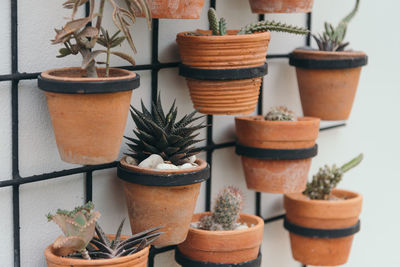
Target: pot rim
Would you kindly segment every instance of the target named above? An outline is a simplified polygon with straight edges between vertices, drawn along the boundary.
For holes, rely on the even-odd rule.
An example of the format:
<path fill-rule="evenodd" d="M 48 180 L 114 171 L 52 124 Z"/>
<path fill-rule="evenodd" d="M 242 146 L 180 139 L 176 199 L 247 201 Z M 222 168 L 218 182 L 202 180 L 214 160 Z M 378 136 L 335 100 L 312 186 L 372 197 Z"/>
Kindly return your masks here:
<path fill-rule="evenodd" d="M 55 80 L 67 82 L 88 82 L 109 81 L 122 80 L 134 78 L 137 74 L 131 71 L 119 68 L 111 68 L 109 69 L 120 73 L 122 74 L 120 76 L 112 77 L 99 77 L 95 78 L 81 77 L 70 77 L 66 76 L 56 75 L 56 72 L 65 71 L 72 70 L 70 71 L 76 72 L 76 71 L 80 72 L 84 71 L 79 67 L 66 67 L 62 68 L 56 68 L 47 70 L 42 72 L 40 75 L 43 79 L 51 80 Z M 96 70 L 105 70 L 105 68 L 103 67 L 96 67 Z"/>
<path fill-rule="evenodd" d="M 290 127 L 291 126 L 296 126 L 300 125 L 305 126 L 311 126 L 316 123 L 320 123 L 320 119 L 315 117 L 297 117 L 297 121 L 275 121 L 265 120 L 263 115 L 255 115 L 251 116 L 239 116 L 235 117 L 235 120 L 238 120 L 247 121 L 251 123 L 264 125 L 265 126 L 269 126 L 269 125 Z M 261 120 L 256 120 L 256 118 L 261 118 Z"/>
<path fill-rule="evenodd" d="M 149 253 L 150 245 L 140 251 L 131 255 L 127 256 L 120 257 L 112 259 L 98 259 L 90 260 L 80 259 L 76 259 L 58 256 L 53 253 L 53 246 L 51 243 L 46 249 L 44 253 L 47 261 L 48 260 L 54 263 L 67 265 L 92 266 L 100 266 L 118 264 L 116 263 L 125 262 L 135 259 L 135 258 L 139 258 Z"/>
<path fill-rule="evenodd" d="M 309 47 L 299 47 L 301 48 L 297 48 L 291 53 L 293 57 L 300 58 L 318 57 L 319 58 L 333 58 L 331 59 L 340 58 L 358 58 L 365 57 L 367 56 L 365 52 L 359 51 L 350 50 L 340 51 L 323 51 Z"/>
<path fill-rule="evenodd" d="M 337 206 L 345 204 L 350 204 L 362 201 L 363 197 L 361 194 L 353 191 L 342 189 L 338 189 L 336 188 L 332 190 L 332 194 L 338 193 L 355 196 L 348 199 L 342 199 L 333 201 L 325 200 L 313 200 L 306 197 L 301 193 L 293 193 L 285 194 L 285 196 L 283 197 L 290 199 L 291 201 L 309 204 L 310 205 L 322 205 Z"/>
<path fill-rule="evenodd" d="M 245 40 L 247 41 L 253 39 L 258 39 L 263 38 L 270 39 L 270 33 L 269 31 L 263 32 L 258 32 L 250 34 L 248 34 L 236 35 L 236 33 L 240 31 L 238 30 L 229 30 L 227 31 L 227 35 L 190 35 L 187 33 L 200 32 L 207 32 L 211 33 L 211 31 L 209 30 L 202 30 L 198 29 L 195 31 L 189 31 L 181 32 L 177 34 L 177 40 L 191 40 L 204 41 L 206 40 L 212 42 L 220 42 L 222 43 L 228 40 L 231 41 L 238 41 Z"/>
<path fill-rule="evenodd" d="M 223 231 L 225 230 L 216 231 L 204 230 L 191 227 L 189 227 L 189 231 L 199 234 L 204 235 L 209 235 L 217 237 L 219 236 L 223 236 L 241 234 L 249 232 L 257 231 L 259 228 L 263 228 L 264 226 L 264 220 L 260 217 L 255 215 L 244 213 L 240 213 L 240 218 L 251 218 L 256 220 L 257 224 L 252 227 L 250 227 L 246 229 L 233 230 L 229 230 Z M 200 216 L 209 215 L 212 213 L 210 212 L 200 212 L 202 213 L 197 213 L 193 215 L 195 216 Z M 191 222 L 196 222 L 193 217 Z"/>

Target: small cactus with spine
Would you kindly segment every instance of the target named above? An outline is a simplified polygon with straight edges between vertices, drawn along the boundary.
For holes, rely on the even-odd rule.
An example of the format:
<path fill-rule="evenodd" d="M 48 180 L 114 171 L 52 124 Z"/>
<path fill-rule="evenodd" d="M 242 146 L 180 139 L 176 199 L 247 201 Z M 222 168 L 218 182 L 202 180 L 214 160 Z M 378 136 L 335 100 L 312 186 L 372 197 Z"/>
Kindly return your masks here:
<path fill-rule="evenodd" d="M 319 169 L 318 173 L 314 175 L 311 182 L 307 183 L 306 188 L 303 194 L 314 200 L 328 200 L 331 196 L 331 192 L 343 178 L 344 173 L 358 165 L 363 160 L 363 154 L 358 155 L 358 156 L 342 166 L 338 167 L 334 164 L 331 168 L 327 165 Z"/>
<path fill-rule="evenodd" d="M 236 228 L 239 215 L 243 205 L 243 195 L 236 187 L 229 186 L 220 192 L 217 198 L 214 206 L 214 210 L 211 215 L 206 215 L 201 218 L 199 225 L 199 229 L 214 231 L 229 230 L 233 230 Z"/>
<path fill-rule="evenodd" d="M 277 106 L 279 107 L 275 107 L 271 108 L 264 118 L 266 119 L 264 120 L 275 121 L 294 121 L 297 119 L 296 118 L 293 112 L 286 107 L 284 106 Z"/>

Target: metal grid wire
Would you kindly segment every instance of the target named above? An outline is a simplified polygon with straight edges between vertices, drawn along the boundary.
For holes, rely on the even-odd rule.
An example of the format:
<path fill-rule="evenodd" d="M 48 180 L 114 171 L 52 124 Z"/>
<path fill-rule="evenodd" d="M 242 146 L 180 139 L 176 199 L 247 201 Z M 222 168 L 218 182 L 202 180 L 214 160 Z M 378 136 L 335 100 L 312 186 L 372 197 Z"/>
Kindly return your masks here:
<path fill-rule="evenodd" d="M 18 107 L 18 85 L 21 80 L 31 80 L 36 79 L 40 73 L 19 73 L 18 68 L 18 0 L 11 0 L 11 74 L 0 75 L 0 82 L 5 81 L 11 81 L 12 149 L 12 179 L 0 181 L 0 188 L 8 187 L 12 187 L 13 227 L 13 239 L 14 267 L 21 267 L 20 234 L 20 195 L 19 191 L 20 185 L 58 178 L 66 179 L 72 175 L 81 173 L 85 175 L 85 197 L 86 201 L 92 200 L 93 196 L 93 172 L 105 169 L 116 168 L 118 161 L 106 164 L 79 167 L 70 169 L 22 177 L 19 171 L 19 127 L 18 122 L 19 118 Z M 180 62 L 161 63 L 158 58 L 158 53 L 159 19 L 153 19 L 152 42 L 152 51 L 151 64 L 120 67 L 131 71 L 147 70 L 151 70 L 151 96 L 153 101 L 156 99 L 158 90 L 158 72 L 162 69 L 178 67 Z M 207 124 L 210 125 L 207 129 L 207 141 L 206 146 L 202 148 L 206 153 L 206 160 L 212 167 L 212 155 L 215 150 L 234 146 L 236 142 L 230 142 L 215 144 L 213 140 L 213 115 L 207 115 Z M 148 267 L 154 267 L 154 259 L 157 254 L 172 250 L 177 246 L 168 246 L 161 248 L 156 248 L 152 247 L 150 251 Z M 206 185 L 206 210 L 210 210 L 211 202 L 211 176 Z M 261 217 L 261 193 L 256 193 L 255 214 Z M 263 87 L 261 84 L 260 95 L 258 102 L 257 114 L 262 114 Z M 288 58 L 289 54 L 273 54 L 267 56 L 267 59 L 282 58 Z M 285 214 L 265 219 L 265 223 L 273 222 L 284 218 Z M 307 13 L 306 20 L 307 28 L 311 29 L 311 13 Z M 216 7 L 216 0 L 210 0 L 210 7 Z M 323 130 L 345 125 L 340 124 L 320 129 Z M 311 44 L 309 35 L 306 40 L 306 45 Z M 264 15 L 259 15 L 259 21 L 264 20 Z M 88 6 L 86 6 L 86 13 L 88 13 Z"/>

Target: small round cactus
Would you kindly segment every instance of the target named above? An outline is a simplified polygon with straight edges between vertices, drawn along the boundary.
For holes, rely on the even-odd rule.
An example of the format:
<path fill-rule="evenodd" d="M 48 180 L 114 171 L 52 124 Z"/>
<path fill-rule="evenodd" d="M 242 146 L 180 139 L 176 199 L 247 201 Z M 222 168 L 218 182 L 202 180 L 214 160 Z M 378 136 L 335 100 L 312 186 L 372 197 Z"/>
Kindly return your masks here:
<path fill-rule="evenodd" d="M 282 106 L 277 106 L 279 107 L 274 107 L 270 109 L 270 111 L 266 114 L 265 119 L 265 120 L 274 121 L 294 121 L 297 119 L 296 118 L 293 112 L 291 111 L 286 107 Z"/>
<path fill-rule="evenodd" d="M 219 193 L 216 200 L 214 207 L 214 211 L 211 215 L 203 216 L 200 220 L 199 228 L 201 229 L 214 231 L 219 230 L 234 230 L 236 226 L 236 223 L 243 205 L 243 196 L 241 192 L 235 187 L 229 186 Z"/>

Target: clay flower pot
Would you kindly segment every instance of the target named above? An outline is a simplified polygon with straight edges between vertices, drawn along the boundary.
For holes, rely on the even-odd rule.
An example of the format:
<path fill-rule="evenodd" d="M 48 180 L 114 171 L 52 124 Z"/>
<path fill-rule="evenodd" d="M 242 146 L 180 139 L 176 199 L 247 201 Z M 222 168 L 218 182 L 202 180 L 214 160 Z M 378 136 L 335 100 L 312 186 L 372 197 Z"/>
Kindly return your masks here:
<path fill-rule="evenodd" d="M 195 261 L 207 263 L 207 262 L 223 264 L 225 263 L 232 264 L 228 266 L 236 266 L 234 264 L 248 262 L 256 260 L 260 263 L 259 249 L 263 238 L 264 222 L 260 217 L 248 214 L 240 214 L 240 222 L 248 224 L 250 228 L 230 231 L 212 231 L 190 228 L 187 238 L 182 244 L 178 245 L 179 253 L 183 255 L 183 257 Z M 210 214 L 208 211 L 203 213 L 195 214 L 192 221 L 197 223 L 202 216 Z M 185 267 L 190 267 L 187 265 L 182 265 Z M 258 265 L 250 265 L 253 266 L 260 266 Z"/>
<path fill-rule="evenodd" d="M 277 193 L 302 192 L 305 188 L 311 163 L 311 157 L 315 156 L 317 152 L 317 147 L 315 143 L 319 132 L 319 119 L 308 117 L 298 117 L 296 121 L 270 121 L 264 120 L 263 116 L 244 116 L 235 118 L 236 132 L 238 141 L 236 151 L 240 155 L 248 188 L 258 192 Z"/>
<path fill-rule="evenodd" d="M 352 51 L 336 52 L 300 49 L 295 49 L 291 55 L 290 60 L 290 65 L 295 66 L 304 116 L 309 116 L 321 118 L 321 120 L 347 120 L 350 114 L 356 93 L 361 71 L 361 67 L 367 64 L 367 57 L 365 53 Z"/>
<path fill-rule="evenodd" d="M 186 77 L 191 97 L 195 108 L 200 108 L 200 112 L 206 114 L 248 114 L 253 112 L 257 104 L 262 78 L 267 72 L 267 66 L 265 62 L 270 36 L 269 32 L 240 35 L 235 34 L 239 31 L 228 31 L 228 34 L 223 36 L 214 36 L 210 35 L 202 36 L 194 35 L 187 32 L 182 32 L 177 35 L 177 41 L 182 62 L 180 69 L 180 75 Z M 210 31 L 201 31 L 197 31 L 206 34 L 210 34 Z"/>
<path fill-rule="evenodd" d="M 359 228 L 359 216 L 361 212 L 362 198 L 360 194 L 345 190 L 333 189 L 333 195 L 344 199 L 338 200 L 311 200 L 306 196 L 300 193 L 287 194 L 284 198 L 284 204 L 286 211 L 286 217 L 285 226 L 290 232 L 290 238 L 293 258 L 306 265 L 329 266 L 344 265 L 347 261 L 349 256 L 354 233 L 358 232 Z"/>
<path fill-rule="evenodd" d="M 199 166 L 190 169 L 170 170 L 159 170 L 144 168 L 128 164 L 124 158 L 122 158 L 118 167 L 118 177 L 123 180 L 124 192 L 126 198 L 132 233 L 137 233 L 158 226 L 163 226 L 161 231 L 165 233 L 152 244 L 159 246 L 175 245 L 184 241 L 186 237 L 193 214 L 200 189 L 201 183 L 209 178 L 210 174 L 210 170 L 208 164 L 204 161 L 198 158 L 196 162 Z"/>
<path fill-rule="evenodd" d="M 312 12 L 313 0 L 250 0 L 250 4 L 252 13 L 264 14 L 265 13 L 303 13 Z"/>
<path fill-rule="evenodd" d="M 83 78 L 84 71 L 79 68 L 64 68 L 45 71 L 39 77 L 38 84 L 39 88 L 45 91 L 49 111 L 60 156 L 62 160 L 71 163 L 86 165 L 100 164 L 115 161 L 118 157 L 129 109 L 132 90 L 140 86 L 140 79 L 138 75 L 130 71 L 119 69 L 110 69 L 110 77 L 104 77 L 104 68 L 98 68 L 99 78 Z"/>
<path fill-rule="evenodd" d="M 202 9 L 204 5 L 204 0 L 148 0 L 149 7 L 153 18 L 164 19 L 199 19 L 201 14 Z M 141 14 L 140 17 L 144 17 L 144 14 Z"/>
<path fill-rule="evenodd" d="M 45 253 L 46 260 L 48 267 L 79 267 L 86 266 L 103 267 L 107 266 L 112 267 L 146 267 L 148 262 L 149 246 L 140 251 L 131 255 L 112 259 L 99 259 L 91 260 L 77 259 L 57 256 L 54 252 L 52 245 L 46 248 Z M 121 239 L 126 239 L 128 236 L 121 236 Z"/>

